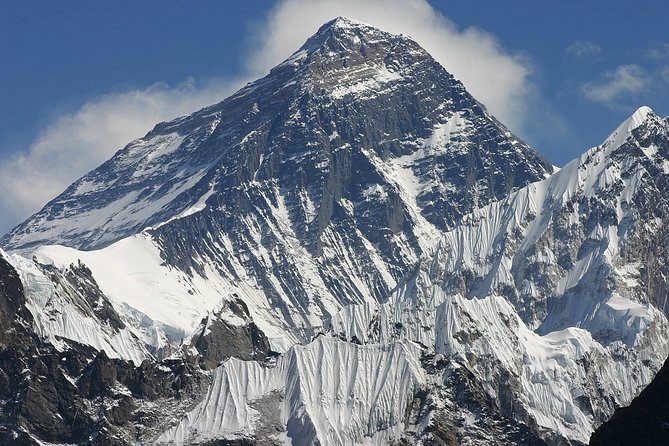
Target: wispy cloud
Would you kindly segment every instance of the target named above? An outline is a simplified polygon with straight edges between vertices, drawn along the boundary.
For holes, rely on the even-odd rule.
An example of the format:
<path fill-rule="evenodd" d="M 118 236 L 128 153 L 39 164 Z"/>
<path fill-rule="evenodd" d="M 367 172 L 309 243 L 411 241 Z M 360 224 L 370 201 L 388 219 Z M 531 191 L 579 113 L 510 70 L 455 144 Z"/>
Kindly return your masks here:
<path fill-rule="evenodd" d="M 107 94 L 85 104 L 76 112 L 59 117 L 39 133 L 30 146 L 17 152 L 9 159 L 0 160 L 0 231 L 4 232 L 21 219 L 40 209 L 46 202 L 53 198 L 84 173 L 96 167 L 133 139 L 143 136 L 157 123 L 183 115 L 222 99 L 232 91 L 230 82 L 212 81 L 202 84 L 188 80 L 175 88 L 159 82 L 147 88 Z"/>
<path fill-rule="evenodd" d="M 605 72 L 599 81 L 586 83 L 581 86 L 582 93 L 590 100 L 606 104 L 612 104 L 617 100 L 627 95 L 633 95 L 647 92 L 651 83 L 650 75 L 641 66 L 634 64 L 620 66 L 614 70 Z"/>
<path fill-rule="evenodd" d="M 660 44 L 655 44 L 650 47 L 646 52 L 646 56 L 653 61 L 661 63 L 669 61 L 669 43 L 658 43 Z"/>
<path fill-rule="evenodd" d="M 669 66 L 663 66 L 660 72 L 662 78 L 665 82 L 669 82 Z"/>
<path fill-rule="evenodd" d="M 657 80 L 664 83 L 669 82 L 669 43 L 661 43 L 652 45 L 647 51 L 646 55 L 655 65 Z"/>
<path fill-rule="evenodd" d="M 565 48 L 565 53 L 569 56 L 577 58 L 582 58 L 591 57 L 599 55 L 603 51 L 600 45 L 594 42 L 588 41 L 583 41 L 579 40 L 572 43 Z"/>

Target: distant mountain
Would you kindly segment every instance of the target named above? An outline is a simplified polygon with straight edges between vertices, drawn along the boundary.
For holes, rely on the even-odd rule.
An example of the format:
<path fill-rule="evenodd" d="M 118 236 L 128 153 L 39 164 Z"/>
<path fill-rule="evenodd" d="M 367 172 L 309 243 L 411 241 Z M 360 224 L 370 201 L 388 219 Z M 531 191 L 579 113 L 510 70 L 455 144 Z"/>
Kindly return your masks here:
<path fill-rule="evenodd" d="M 347 444 L 583 444 L 617 407 L 628 404 L 651 381 L 668 354 L 666 226 L 669 197 L 669 124 L 646 107 L 638 110 L 601 144 L 558 171 L 494 119 L 457 81 L 413 40 L 340 17 L 324 25 L 290 58 L 219 104 L 156 127 L 84 177 L 1 240 L 0 273 L 0 390 L 0 441 L 4 444 L 202 444 Z"/>

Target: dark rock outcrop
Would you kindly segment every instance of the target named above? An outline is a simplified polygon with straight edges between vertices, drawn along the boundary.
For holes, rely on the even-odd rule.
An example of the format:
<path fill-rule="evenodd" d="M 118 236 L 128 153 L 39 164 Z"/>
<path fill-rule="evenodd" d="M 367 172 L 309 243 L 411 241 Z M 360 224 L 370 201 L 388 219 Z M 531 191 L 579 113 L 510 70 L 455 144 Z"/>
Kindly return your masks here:
<path fill-rule="evenodd" d="M 192 338 L 190 343 L 200 354 L 201 366 L 207 370 L 213 369 L 226 359 L 234 357 L 244 360 L 264 361 L 271 353 L 269 341 L 265 335 L 252 320 L 249 314 L 248 309 L 241 299 L 236 299 L 226 303 L 226 308 L 222 309 L 217 313 L 209 315 L 203 319 L 200 329 Z M 222 313 L 228 310 L 245 323 L 242 324 L 233 324 L 222 318 Z"/>

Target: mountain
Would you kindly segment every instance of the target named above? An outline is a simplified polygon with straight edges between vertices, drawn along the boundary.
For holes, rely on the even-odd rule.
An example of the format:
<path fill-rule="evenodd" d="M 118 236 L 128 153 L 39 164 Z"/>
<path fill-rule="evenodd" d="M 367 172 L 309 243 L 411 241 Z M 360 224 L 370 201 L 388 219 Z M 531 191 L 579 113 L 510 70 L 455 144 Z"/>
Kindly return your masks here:
<path fill-rule="evenodd" d="M 2 245 L 10 249 L 57 243 L 84 249 L 100 248 L 146 229 L 206 208 L 246 204 L 248 213 L 257 200 L 254 194 L 281 197 L 299 234 L 322 250 L 324 230 L 338 216 L 336 203 L 342 198 L 349 200 L 363 235 L 373 232 L 360 206 L 366 201 L 396 202 L 400 215 L 374 215 L 389 228 L 399 233 L 405 220 L 440 229 L 451 226 L 464 213 L 552 172 L 552 167 L 489 115 L 445 69 L 408 36 L 395 36 L 342 17 L 324 25 L 302 48 L 260 80 L 253 82 L 223 102 L 172 122 L 159 124 L 146 136 L 129 144 L 109 161 L 87 175 L 2 239 Z M 213 199 L 225 193 L 232 194 L 222 204 Z M 376 235 L 380 242 L 384 234 L 380 229 Z"/>
<path fill-rule="evenodd" d="M 219 104 L 156 127 L 84 177 L 0 240 L 0 286 L 0 443 L 14 445 L 63 444 L 204 444 L 438 444 L 584 444 L 617 407 L 629 404 L 653 378 L 668 355 L 665 251 L 669 169 L 669 124 L 647 108 L 639 109 L 601 144 L 557 171 L 492 117 L 457 81 L 413 40 L 340 17 L 324 25 L 290 58 Z"/>
<path fill-rule="evenodd" d="M 128 274 L 108 279 L 96 276 L 105 289 L 142 314 L 138 318 L 160 321 L 174 342 L 179 343 L 222 298 L 241 295 L 271 340 L 306 341 L 328 324 L 330 316 L 345 304 L 384 300 L 421 254 L 437 240 L 440 230 L 452 227 L 466 212 L 505 196 L 509 191 L 546 177 L 554 168 L 494 119 L 444 68 L 408 37 L 392 35 L 342 17 L 324 25 L 302 48 L 262 79 L 252 83 L 224 101 L 183 118 L 156 126 L 147 136 L 131 143 L 107 162 L 78 181 L 1 240 L 6 250 L 27 250 L 46 245 L 61 245 L 86 251 L 95 250 L 106 260 L 92 260 L 89 254 L 44 252 L 55 261 L 65 256 L 64 266 L 81 258 L 91 269 L 123 270 Z M 110 288 L 138 271 L 127 271 L 127 261 L 139 251 L 155 253 L 140 263 L 140 270 L 153 263 L 157 275 L 178 276 L 169 287 L 144 289 L 132 296 L 143 284 L 116 291 Z M 157 310 L 144 302 L 143 296 L 156 293 L 174 296 L 174 311 L 189 315 L 165 315 L 162 301 Z M 124 265 L 103 264 L 117 258 Z"/>

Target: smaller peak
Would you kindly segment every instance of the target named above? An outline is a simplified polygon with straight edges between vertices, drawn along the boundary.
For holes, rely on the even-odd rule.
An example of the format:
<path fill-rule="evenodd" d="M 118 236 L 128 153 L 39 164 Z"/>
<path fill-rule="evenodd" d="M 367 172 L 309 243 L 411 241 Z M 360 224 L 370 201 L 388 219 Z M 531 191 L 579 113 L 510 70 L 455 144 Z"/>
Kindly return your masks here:
<path fill-rule="evenodd" d="M 659 119 L 650 107 L 646 106 L 641 106 L 628 118 L 620 124 L 616 130 L 606 139 L 605 143 L 611 147 L 618 147 L 625 142 L 635 129 L 639 127 L 646 122 L 654 118 Z"/>
<path fill-rule="evenodd" d="M 647 120 L 651 115 L 655 116 L 654 111 L 650 107 L 646 106 L 641 106 L 631 115 L 626 122 L 630 121 L 634 123 L 635 128 L 637 127 Z"/>

